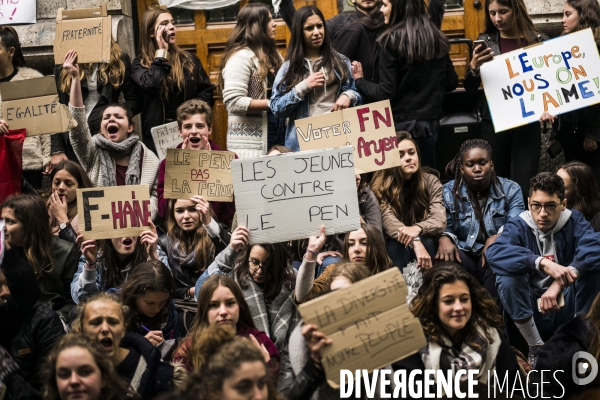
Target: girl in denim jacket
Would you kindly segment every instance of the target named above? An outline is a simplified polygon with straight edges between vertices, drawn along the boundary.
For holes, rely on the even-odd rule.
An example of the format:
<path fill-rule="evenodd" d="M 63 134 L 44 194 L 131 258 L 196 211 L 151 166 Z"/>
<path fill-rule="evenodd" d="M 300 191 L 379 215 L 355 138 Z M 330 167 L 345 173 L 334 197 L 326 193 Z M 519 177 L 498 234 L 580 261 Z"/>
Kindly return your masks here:
<path fill-rule="evenodd" d="M 291 30 L 291 38 L 287 53 L 286 60 L 278 72 L 273 87 L 273 94 L 270 100 L 270 108 L 277 117 L 289 118 L 286 131 L 285 146 L 295 151 L 300 150 L 295 127 L 295 120 L 320 115 L 330 111 L 336 111 L 361 104 L 360 94 L 356 90 L 349 60 L 333 50 L 323 15 L 319 9 L 313 6 L 305 6 L 297 10 Z"/>
<path fill-rule="evenodd" d="M 455 178 L 443 186 L 443 200 L 446 211 L 447 226 L 445 232 L 438 238 L 437 261 L 455 261 L 459 263 L 479 280 L 499 305 L 494 273 L 487 267 L 485 255 L 487 249 L 498 237 L 505 222 L 524 211 L 524 206 L 521 188 L 516 182 L 496 176 L 492 159 L 492 150 L 488 142 L 482 139 L 472 139 L 464 142 L 456 156 L 446 167 L 446 176 Z"/>

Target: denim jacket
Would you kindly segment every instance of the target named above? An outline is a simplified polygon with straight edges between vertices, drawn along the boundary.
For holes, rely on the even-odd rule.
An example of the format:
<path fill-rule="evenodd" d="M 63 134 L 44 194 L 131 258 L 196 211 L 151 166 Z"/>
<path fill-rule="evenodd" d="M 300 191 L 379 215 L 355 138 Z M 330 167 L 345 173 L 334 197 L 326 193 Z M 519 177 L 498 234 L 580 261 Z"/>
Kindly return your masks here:
<path fill-rule="evenodd" d="M 297 93 L 295 87 L 287 92 L 280 91 L 279 87 L 289 67 L 289 61 L 285 61 L 278 72 L 273 85 L 272 95 L 269 103 L 271 111 L 279 118 L 287 118 L 289 117 L 286 130 L 285 146 L 295 151 L 299 151 L 300 149 L 295 127 L 295 120 L 309 117 L 309 100 L 307 96 L 301 98 Z M 345 57 L 340 55 L 348 68 L 349 76 L 347 80 L 340 83 L 336 99 L 343 93 L 350 90 L 354 96 L 350 106 L 353 107 L 360 105 L 362 101 L 361 96 L 356 89 L 354 77 L 351 72 L 351 65 L 349 60 Z M 339 81 L 341 81 L 339 73 L 334 71 Z M 310 74 L 307 68 L 305 74 L 305 79 Z"/>
<path fill-rule="evenodd" d="M 461 184 L 459 196 L 462 206 L 462 210 L 456 210 L 452 191 L 456 180 L 451 180 L 443 186 L 443 200 L 446 211 L 447 226 L 443 235 L 448 236 L 458 248 L 464 251 L 477 254 L 484 248 L 484 243 L 477 242 L 480 226 L 467 193 L 466 184 Z M 487 236 L 496 235 L 502 226 L 510 219 L 517 216 L 525 210 L 521 188 L 517 183 L 505 178 L 497 177 L 502 190 L 497 186 L 492 186 L 483 215 Z"/>

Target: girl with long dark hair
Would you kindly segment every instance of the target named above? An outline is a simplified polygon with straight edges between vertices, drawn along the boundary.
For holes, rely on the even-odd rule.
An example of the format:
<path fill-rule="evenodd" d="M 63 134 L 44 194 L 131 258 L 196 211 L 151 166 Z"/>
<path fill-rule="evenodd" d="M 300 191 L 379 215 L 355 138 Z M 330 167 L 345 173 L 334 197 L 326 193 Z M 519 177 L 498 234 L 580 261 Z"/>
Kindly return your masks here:
<path fill-rule="evenodd" d="M 431 170 L 422 167 L 419 148 L 416 142 L 408 132 L 397 132 L 397 139 L 401 160 L 401 166 L 375 172 L 371 184 L 372 189 L 380 204 L 387 251 L 395 266 L 403 269 L 412 259 L 416 259 L 420 267 L 426 269 L 430 268 L 435 254 L 435 247 L 434 238 L 443 232 L 446 227 L 446 218 L 442 198 L 442 185 L 437 176 L 432 174 Z"/>
<path fill-rule="evenodd" d="M 567 207 L 582 212 L 587 220 L 591 223 L 595 231 L 600 231 L 600 188 L 592 170 L 589 166 L 579 161 L 571 161 L 562 165 L 557 173 L 563 180 L 565 187 L 565 197 L 567 200 Z"/>
<path fill-rule="evenodd" d="M 270 107 L 274 114 L 281 118 L 288 118 L 285 146 L 295 151 L 300 150 L 294 120 L 319 115 L 327 112 L 340 110 L 361 104 L 361 96 L 356 90 L 349 60 L 335 51 L 332 46 L 331 41 L 322 12 L 314 6 L 304 6 L 297 10 L 291 30 L 291 37 L 285 61 L 277 74 L 273 87 L 273 94 L 270 100 Z"/>
<path fill-rule="evenodd" d="M 214 88 L 199 59 L 195 54 L 180 49 L 176 42 L 176 29 L 172 15 L 167 9 L 157 8 L 147 10 L 142 17 L 138 55 L 132 63 L 131 77 L 140 88 L 142 96 L 142 137 L 145 145 L 152 151 L 156 152 L 150 128 L 172 121 L 176 121 L 176 111 L 179 106 L 186 101 L 194 98 L 205 101 L 212 106 L 214 102 L 213 95 Z"/>
<path fill-rule="evenodd" d="M 389 99 L 392 107 L 396 131 L 409 131 L 419 146 L 422 156 L 421 163 L 425 166 L 433 166 L 433 153 L 436 143 L 444 93 L 455 89 L 459 82 L 449 55 L 450 46 L 447 38 L 430 18 L 425 3 L 421 0 L 382 0 L 381 12 L 384 16 L 384 22 L 387 28 L 378 39 L 380 44 L 376 70 L 377 76 L 370 83 L 371 77 L 365 75 L 360 62 L 352 62 L 357 87 L 366 97 L 374 101 L 379 101 Z"/>
<path fill-rule="evenodd" d="M 524 211 L 523 196 L 519 185 L 514 182 L 496 175 L 492 155 L 492 149 L 487 141 L 480 139 L 472 139 L 464 142 L 454 159 L 450 161 L 446 168 L 446 175 L 452 179 L 443 186 L 443 199 L 446 210 L 446 230 L 438 239 L 438 248 L 435 260 L 458 262 L 478 279 L 494 299 L 500 304 L 495 284 L 495 274 L 486 266 L 485 254 L 487 249 L 498 237 L 500 228 L 511 218 L 515 217 Z"/>
<path fill-rule="evenodd" d="M 469 93 L 475 94 L 481 85 L 480 68 L 484 63 L 492 60 L 493 56 L 508 52 L 546 40 L 548 37 L 536 30 L 523 0 L 485 0 L 485 31 L 479 35 L 478 40 L 484 40 L 487 47 L 475 46 L 470 64 L 464 79 L 465 90 Z M 486 101 L 481 100 L 482 120 L 480 129 L 481 138 L 489 142 L 495 153 L 493 161 L 498 176 L 508 177 L 512 175 L 512 179 L 519 184 L 525 196 L 529 192 L 529 179 L 537 174 L 540 161 L 541 149 L 541 135 L 539 122 L 533 123 L 496 134 L 493 126 L 489 109 Z"/>
<path fill-rule="evenodd" d="M 275 43 L 276 25 L 268 8 L 262 4 L 250 3 L 242 8 L 237 17 L 236 25 L 228 39 L 225 50 L 220 62 L 220 73 L 218 82 L 228 113 L 227 149 L 236 152 L 241 159 L 265 155 L 267 151 L 276 142 L 279 120 L 271 114 L 268 104 L 276 74 L 282 62 L 282 57 L 277 51 Z M 269 133 L 269 113 L 273 127 Z"/>

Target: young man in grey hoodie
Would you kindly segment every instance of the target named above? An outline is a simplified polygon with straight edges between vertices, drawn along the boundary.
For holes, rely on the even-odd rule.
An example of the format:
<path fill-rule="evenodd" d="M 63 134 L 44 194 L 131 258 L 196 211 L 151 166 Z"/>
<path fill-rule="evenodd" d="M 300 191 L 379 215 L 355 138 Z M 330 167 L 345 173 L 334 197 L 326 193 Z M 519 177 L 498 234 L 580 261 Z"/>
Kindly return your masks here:
<path fill-rule="evenodd" d="M 534 365 L 543 342 L 538 331 L 554 332 L 558 327 L 578 314 L 587 312 L 600 289 L 600 233 L 596 233 L 580 211 L 566 209 L 565 189 L 562 179 L 555 174 L 544 171 L 531 179 L 527 210 L 507 222 L 500 237 L 487 250 L 488 263 L 495 273 L 499 295 L 507 311 L 529 345 L 529 361 Z M 560 300 L 564 296 L 564 306 Z"/>

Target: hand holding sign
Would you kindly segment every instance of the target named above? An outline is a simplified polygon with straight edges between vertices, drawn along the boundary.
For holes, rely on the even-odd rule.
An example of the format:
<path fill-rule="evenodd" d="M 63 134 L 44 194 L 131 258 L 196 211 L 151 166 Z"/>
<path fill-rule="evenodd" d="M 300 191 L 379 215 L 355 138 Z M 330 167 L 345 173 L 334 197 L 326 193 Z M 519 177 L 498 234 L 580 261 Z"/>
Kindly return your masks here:
<path fill-rule="evenodd" d="M 81 254 L 85 257 L 87 265 L 94 268 L 97 261 L 97 255 L 98 251 L 95 240 L 84 240 L 84 235 L 78 232 L 77 240 L 77 244 L 79 244 Z"/>
<path fill-rule="evenodd" d="M 0 119 L 0 134 L 7 134 L 9 131 L 8 125 L 5 120 Z"/>
<path fill-rule="evenodd" d="M 148 219 L 148 223 L 150 230 L 145 231 L 141 233 L 140 238 L 141 243 L 145 246 L 146 251 L 150 259 L 155 260 L 159 260 L 157 249 L 158 241 L 158 236 L 157 232 L 156 227 L 150 219 Z"/>
<path fill-rule="evenodd" d="M 212 218 L 210 214 L 210 205 L 208 201 L 201 196 L 193 196 L 190 200 L 196 203 L 195 208 L 200 214 L 201 221 L 203 225 L 208 225 L 211 221 Z"/>
<path fill-rule="evenodd" d="M 80 70 L 78 64 L 76 63 L 77 59 L 77 52 L 74 50 L 69 50 L 65 55 L 63 64 L 63 68 L 68 72 L 71 77 L 79 77 Z"/>
<path fill-rule="evenodd" d="M 320 233 L 319 236 L 310 236 L 307 248 L 307 253 L 304 257 L 309 261 L 314 261 L 317 259 L 317 255 L 325 243 L 326 240 L 325 227 L 323 224 L 320 229 Z"/>
<path fill-rule="evenodd" d="M 248 244 L 249 238 L 249 229 L 242 226 L 238 226 L 234 231 L 231 236 L 230 241 L 230 247 L 236 252 L 241 252 L 245 249 Z"/>
<path fill-rule="evenodd" d="M 307 324 L 303 326 L 301 331 L 311 355 L 311 358 L 316 364 L 321 365 L 321 360 L 322 358 L 321 351 L 323 348 L 332 344 L 332 340 L 327 337 L 324 333 L 318 331 L 318 327 L 313 324 Z"/>

